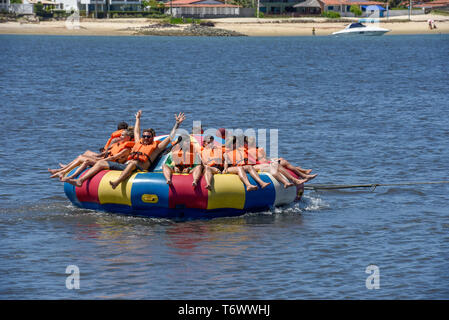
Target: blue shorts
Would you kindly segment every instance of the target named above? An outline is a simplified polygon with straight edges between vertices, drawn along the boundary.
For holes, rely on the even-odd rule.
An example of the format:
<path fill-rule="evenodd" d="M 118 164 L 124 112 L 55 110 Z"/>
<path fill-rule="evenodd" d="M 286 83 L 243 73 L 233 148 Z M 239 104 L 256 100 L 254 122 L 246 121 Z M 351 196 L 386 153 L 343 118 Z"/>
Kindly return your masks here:
<path fill-rule="evenodd" d="M 107 161 L 110 170 L 124 171 L 126 167 L 127 167 L 128 163 L 125 163 L 123 164 L 111 161 Z M 136 165 L 136 167 L 133 171 L 139 170 L 140 171 L 146 171 L 138 165 Z"/>

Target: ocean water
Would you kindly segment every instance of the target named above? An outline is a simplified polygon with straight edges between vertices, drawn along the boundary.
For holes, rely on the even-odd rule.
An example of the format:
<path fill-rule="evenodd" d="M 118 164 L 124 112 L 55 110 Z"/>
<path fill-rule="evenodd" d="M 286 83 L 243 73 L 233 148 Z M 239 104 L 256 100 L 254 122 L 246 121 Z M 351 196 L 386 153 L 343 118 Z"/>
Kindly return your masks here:
<path fill-rule="evenodd" d="M 393 36 L 348 39 L 328 37 L 232 38 L 4 36 L 0 38 L 0 116 L 4 137 L 0 142 L 0 299 L 411 299 L 449 299 L 449 184 L 429 184 L 328 191 L 306 191 L 302 200 L 292 205 L 234 218 L 182 221 L 129 217 L 74 208 L 65 196 L 61 182 L 49 179 L 47 168 L 69 161 L 86 149 L 95 150 L 103 145 L 120 120 L 133 124 L 135 111 L 143 109 L 142 127 L 155 127 L 158 134 L 167 133 L 173 124 L 173 114 L 182 111 L 188 115 L 183 128 L 191 129 L 192 121 L 201 121 L 205 128 L 279 129 L 279 155 L 320 175 L 309 183 L 332 184 L 356 184 L 449 181 L 449 35 Z M 80 288 L 71 290 L 66 288 L 66 268 L 72 264 L 79 268 Z M 368 289 L 372 275 L 366 267 L 377 266 L 378 289 Z"/>

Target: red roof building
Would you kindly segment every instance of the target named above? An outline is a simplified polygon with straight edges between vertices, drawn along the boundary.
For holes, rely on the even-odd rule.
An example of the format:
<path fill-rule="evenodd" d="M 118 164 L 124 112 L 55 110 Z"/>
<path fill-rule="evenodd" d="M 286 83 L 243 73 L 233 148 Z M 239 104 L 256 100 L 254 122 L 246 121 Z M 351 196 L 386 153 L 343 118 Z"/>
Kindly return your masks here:
<path fill-rule="evenodd" d="M 443 7 L 449 8 L 449 0 L 436 0 L 428 2 L 413 5 L 413 7 L 420 8 L 445 8 Z"/>
<path fill-rule="evenodd" d="M 194 18 L 211 18 L 232 17 L 236 17 L 241 16 L 241 7 L 237 5 L 229 4 L 220 1 L 214 0 L 177 0 L 173 1 L 168 1 L 164 3 L 166 8 L 165 12 L 175 17 Z"/>

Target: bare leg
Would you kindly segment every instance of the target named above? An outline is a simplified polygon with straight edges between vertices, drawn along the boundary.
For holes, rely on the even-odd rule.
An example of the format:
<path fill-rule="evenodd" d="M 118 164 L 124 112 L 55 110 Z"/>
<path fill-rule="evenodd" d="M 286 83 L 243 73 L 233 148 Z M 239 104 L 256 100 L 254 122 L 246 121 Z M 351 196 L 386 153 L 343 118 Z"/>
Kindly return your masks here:
<path fill-rule="evenodd" d="M 89 150 L 87 150 L 81 155 L 80 155 L 70 162 L 69 164 L 65 165 L 61 163 L 59 163 L 60 168 L 56 169 L 48 169 L 49 172 L 53 174 L 54 174 L 61 171 L 62 170 L 64 170 L 70 166 L 72 167 L 72 170 L 75 166 L 73 166 L 76 161 L 77 163 L 80 157 L 84 157 L 92 159 L 98 161 L 96 160 L 101 160 L 103 157 L 103 155 L 98 153 L 93 152 Z M 70 170 L 67 171 L 70 171 L 71 169 Z"/>
<path fill-rule="evenodd" d="M 247 191 L 251 191 L 256 190 L 259 188 L 256 186 L 251 184 L 248 179 L 246 173 L 243 168 L 244 167 L 238 166 L 240 167 L 232 167 L 228 168 L 228 172 L 233 174 L 237 174 L 242 182 L 245 184 Z"/>
<path fill-rule="evenodd" d="M 212 185 L 211 187 L 212 179 L 214 174 L 218 174 L 220 172 L 218 168 L 213 167 L 205 166 L 205 173 L 204 173 L 206 184 L 205 188 L 211 191 L 212 191 Z"/>
<path fill-rule="evenodd" d="M 285 167 L 286 168 L 291 170 L 297 174 L 298 175 L 302 177 L 302 175 L 300 174 L 306 175 L 310 174 L 311 171 L 312 173 L 312 169 L 304 169 L 299 166 L 296 166 L 296 167 L 291 164 L 286 160 L 282 158 L 279 159 L 281 160 L 280 165 Z M 304 176 L 303 178 L 305 178 Z"/>
<path fill-rule="evenodd" d="M 84 161 L 79 168 L 69 177 L 70 176 L 61 177 L 60 180 L 62 182 L 66 182 L 71 177 L 75 177 L 79 174 L 89 166 L 89 163 L 86 161 Z"/>
<path fill-rule="evenodd" d="M 173 171 L 170 167 L 165 164 L 163 166 L 163 174 L 166 180 L 166 183 L 169 185 L 173 184 L 172 183 L 172 177 Z"/>
<path fill-rule="evenodd" d="M 285 178 L 278 172 L 275 172 L 277 173 L 271 175 L 278 181 L 284 185 L 284 188 L 287 188 L 293 186 L 294 184 L 290 182 Z"/>
<path fill-rule="evenodd" d="M 283 167 L 281 166 L 278 167 L 279 172 L 285 176 L 288 180 L 292 181 L 295 185 L 299 185 L 308 181 L 307 179 L 298 179 L 291 175 L 290 172 Z"/>
<path fill-rule="evenodd" d="M 265 182 L 261 179 L 259 175 L 256 171 L 253 166 L 249 165 L 245 166 L 244 165 L 244 170 L 248 172 L 255 181 L 263 188 L 267 187 L 272 182 Z"/>
<path fill-rule="evenodd" d="M 193 168 L 191 172 L 193 176 L 193 180 L 192 185 L 194 189 L 197 186 L 198 182 L 198 181 L 201 177 L 203 173 L 203 167 L 202 165 L 198 165 L 194 168 Z"/>
<path fill-rule="evenodd" d="M 122 172 L 118 179 L 114 181 L 110 181 L 110 186 L 111 184 L 112 189 L 115 189 L 118 185 L 132 174 L 132 173 L 136 168 L 136 161 L 130 161 L 127 166 Z"/>
<path fill-rule="evenodd" d="M 205 166 L 204 171 L 204 175 L 206 183 L 206 184 L 205 188 L 211 191 L 211 181 L 213 176 L 212 173 L 211 167 L 207 166 Z"/>
<path fill-rule="evenodd" d="M 89 160 L 94 162 L 98 160 L 98 159 L 91 158 L 84 156 L 78 156 L 77 158 L 70 163 L 67 167 L 63 168 L 62 168 L 52 175 L 49 177 L 52 178 L 59 177 L 60 180 L 65 174 L 84 162 Z"/>
<path fill-rule="evenodd" d="M 87 171 L 85 175 L 78 179 L 68 179 L 64 182 L 67 182 L 78 187 L 81 187 L 84 182 L 85 181 L 91 178 L 96 175 L 99 171 L 104 170 L 108 170 L 109 168 L 107 161 L 102 160 L 95 163 L 95 164 L 92 168 Z"/>
<path fill-rule="evenodd" d="M 283 163 L 282 160 L 278 170 L 281 171 L 280 167 L 285 169 L 285 168 L 289 169 L 295 173 L 300 177 L 304 179 L 310 180 L 316 177 L 318 175 L 316 174 L 312 175 L 306 174 L 299 170 L 295 167 L 290 164 L 287 166 L 283 166 L 282 163 Z M 285 175 L 283 171 L 282 173 Z M 284 171 L 287 172 L 287 170 Z"/>

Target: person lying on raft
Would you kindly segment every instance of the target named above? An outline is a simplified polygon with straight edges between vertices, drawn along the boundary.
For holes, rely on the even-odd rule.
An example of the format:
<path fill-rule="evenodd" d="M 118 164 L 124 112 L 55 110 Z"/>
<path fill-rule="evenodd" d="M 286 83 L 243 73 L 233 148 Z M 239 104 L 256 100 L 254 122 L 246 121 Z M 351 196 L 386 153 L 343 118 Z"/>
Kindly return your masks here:
<path fill-rule="evenodd" d="M 120 183 L 126 179 L 136 170 L 147 170 L 160 153 L 166 148 L 173 138 L 177 129 L 178 129 L 180 125 L 185 119 L 184 113 L 179 113 L 175 118 L 176 122 L 170 133 L 169 137 L 168 137 L 162 141 L 154 141 L 155 133 L 154 129 L 144 129 L 141 138 L 140 127 L 140 120 L 142 112 L 140 109 L 136 115 L 136 120 L 134 130 L 134 134 L 136 142 L 128 158 L 128 161 L 118 169 L 123 171 L 117 179 L 109 182 L 112 188 L 115 189 Z"/>
<path fill-rule="evenodd" d="M 54 178 L 59 177 L 60 180 L 66 173 L 71 171 L 71 170 L 79 165 L 86 160 L 90 160 L 95 162 L 106 157 L 107 157 L 107 151 L 110 145 L 116 142 L 121 139 L 121 135 L 124 131 L 128 129 L 128 124 L 125 122 L 119 122 L 118 126 L 116 131 L 112 133 L 109 139 L 103 148 L 100 149 L 100 153 L 97 153 L 90 150 L 87 150 L 82 154 L 77 157 L 68 164 L 66 165 L 60 164 L 61 168 L 55 169 L 47 169 L 52 174 L 49 178 Z"/>
<path fill-rule="evenodd" d="M 189 135 L 181 135 L 176 143 L 173 147 L 166 161 L 163 166 L 163 173 L 168 185 L 172 185 L 172 177 L 173 173 L 185 173 L 194 175 L 192 185 L 194 189 L 197 185 L 202 173 L 202 169 L 200 157 L 201 151 L 198 146 L 191 142 Z"/>
<path fill-rule="evenodd" d="M 77 186 L 81 186 L 84 181 L 90 178 L 100 171 L 103 170 L 114 170 L 117 166 L 117 164 L 122 164 L 126 162 L 129 155 L 135 143 L 134 140 L 134 132 L 126 130 L 121 133 L 121 136 L 118 140 L 114 139 L 115 142 L 110 146 L 107 155 L 106 153 L 106 158 L 95 161 L 87 158 L 71 176 L 72 177 L 76 177 L 88 167 L 90 166 L 93 168 L 85 174 L 82 178 L 77 179 L 73 179 L 69 177 L 63 177 L 59 180 L 63 182 L 68 182 Z"/>
<path fill-rule="evenodd" d="M 221 146 L 214 146 L 214 136 L 207 136 L 203 141 L 203 145 L 201 149 L 201 159 L 204 177 L 205 177 L 206 184 L 205 189 L 212 190 L 211 184 L 213 175 L 221 173 L 224 168 L 223 150 Z"/>
<path fill-rule="evenodd" d="M 253 166 L 245 164 L 245 158 L 244 154 L 245 152 L 243 146 L 239 146 L 237 143 L 237 138 L 238 137 L 234 136 L 229 138 L 227 142 L 226 142 L 224 158 L 224 166 L 223 173 L 237 174 L 242 182 L 245 184 L 247 192 L 248 191 L 258 190 L 258 187 L 250 183 L 246 174 L 247 171 L 255 181 L 263 188 L 264 188 L 272 182 L 265 182 L 262 180 Z"/>
<path fill-rule="evenodd" d="M 273 174 L 276 171 L 280 173 L 296 185 L 298 185 L 313 179 L 318 175 L 316 174 L 312 175 L 308 174 L 313 170 L 307 170 L 300 167 L 296 167 L 292 165 L 286 160 L 282 158 L 276 159 L 277 163 L 272 163 L 267 159 L 266 153 L 264 149 L 256 146 L 256 141 L 254 137 L 249 137 L 245 136 L 244 141 L 245 149 L 247 158 L 249 163 L 253 165 L 255 169 L 264 172 L 269 172 L 279 181 Z M 296 174 L 303 179 L 298 179 L 291 174 L 287 169 L 291 170 Z"/>

